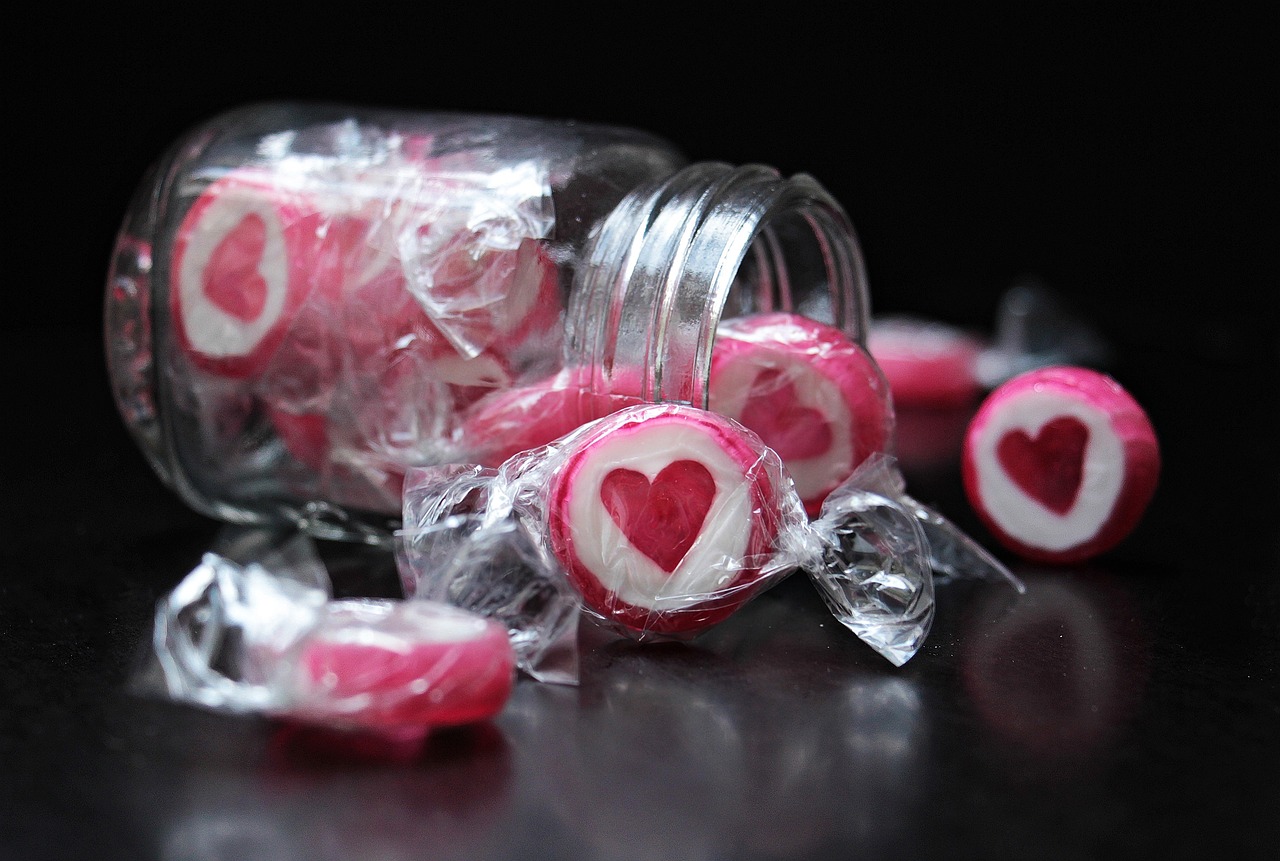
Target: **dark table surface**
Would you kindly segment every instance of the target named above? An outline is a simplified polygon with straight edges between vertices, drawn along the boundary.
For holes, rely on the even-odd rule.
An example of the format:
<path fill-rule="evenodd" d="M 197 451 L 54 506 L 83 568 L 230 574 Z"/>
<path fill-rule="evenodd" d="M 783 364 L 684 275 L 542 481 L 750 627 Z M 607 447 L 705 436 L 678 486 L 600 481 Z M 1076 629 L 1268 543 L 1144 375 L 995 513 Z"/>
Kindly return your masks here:
<path fill-rule="evenodd" d="M 412 52 L 413 34 L 367 22 L 310 42 L 260 28 L 232 43 L 230 24 L 123 19 L 55 58 L 83 69 L 72 92 L 18 89 L 44 122 L 14 174 L 32 192 L 13 207 L 30 231 L 10 236 L 6 292 L 30 299 L 1 322 L 5 443 L 0 468 L 0 859 L 586 859 L 1271 857 L 1280 840 L 1280 472 L 1273 418 L 1280 367 L 1274 296 L 1274 201 L 1274 145 L 1259 131 L 1274 108 L 1256 84 L 1265 29 L 1208 8 L 1157 17 L 973 13 L 911 24 L 808 22 L 787 48 L 728 78 L 729 59 L 626 77 L 637 56 L 576 34 L 596 75 L 559 68 L 537 92 L 509 87 L 510 69 L 478 66 L 459 48 L 443 59 Z M 1013 276 L 1035 271 L 1076 304 L 1115 349 L 1108 369 L 1148 408 L 1165 456 L 1160 488 L 1140 527 L 1118 548 L 1086 565 L 1033 567 L 1001 553 L 1028 585 L 1027 593 L 959 583 L 940 588 L 935 627 L 920 655 L 896 670 L 833 620 L 807 581 L 791 578 L 691 644 L 639 646 L 585 630 L 578 688 L 520 681 L 506 710 L 490 724 L 437 734 L 420 750 L 350 743 L 329 735 L 138 697 L 126 685 L 156 604 L 217 538 L 221 525 L 187 510 L 150 471 L 114 413 L 103 366 L 98 307 L 111 235 L 144 165 L 190 123 L 244 100 L 298 96 L 400 105 L 528 112 L 638 125 L 687 144 L 692 156 L 812 171 L 847 207 L 864 240 L 876 310 L 914 312 L 981 329 Z M 909 470 L 909 489 L 995 550 L 964 500 L 951 440 L 936 461 Z M 322 549 L 342 594 L 394 593 L 391 561 L 365 549 L 329 544 Z M 365 64 L 301 64 L 314 50 L 345 59 L 348 45 Z M 684 34 L 681 50 L 717 41 L 702 31 Z"/>

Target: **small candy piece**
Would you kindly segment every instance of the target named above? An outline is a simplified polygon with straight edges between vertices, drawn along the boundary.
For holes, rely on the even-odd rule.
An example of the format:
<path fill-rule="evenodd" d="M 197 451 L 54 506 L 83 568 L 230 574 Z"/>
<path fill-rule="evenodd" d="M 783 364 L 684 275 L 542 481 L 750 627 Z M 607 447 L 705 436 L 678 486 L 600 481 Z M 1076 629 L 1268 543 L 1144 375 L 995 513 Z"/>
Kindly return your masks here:
<path fill-rule="evenodd" d="M 599 394 L 583 384 L 584 374 L 570 370 L 538 382 L 494 393 L 478 403 L 464 418 L 456 435 L 456 442 L 469 458 L 482 465 L 496 467 L 517 453 L 546 445 L 585 424 L 640 402 L 638 397 L 624 394 Z"/>
<path fill-rule="evenodd" d="M 646 634 L 693 634 L 727 617 L 765 584 L 761 569 L 783 520 L 781 494 L 788 491 L 778 458 L 739 424 L 715 414 L 682 405 L 631 406 L 568 437 L 546 501 L 550 546 L 588 607 L 624 630 Z"/>
<path fill-rule="evenodd" d="M 1160 469 L 1160 457 L 1155 433 L 1144 411 L 1121 386 L 1105 374 L 1082 368 L 1059 366 L 1026 372 L 999 386 L 982 404 L 967 430 L 962 460 L 964 484 L 970 503 L 996 538 L 1011 550 L 1027 558 L 1048 563 L 1073 563 L 1093 557 L 1115 546 L 1136 526 L 1153 494 Z"/>
<path fill-rule="evenodd" d="M 412 726 L 450 726 L 488 719 L 502 710 L 514 686 L 515 657 L 505 629 L 499 624 L 445 604 L 422 600 L 407 602 L 365 599 L 337 601 L 326 605 L 319 623 L 299 645 L 286 705 L 289 717 L 336 725 L 389 729 Z"/>
<path fill-rule="evenodd" d="M 727 321 L 719 327 L 713 350 L 708 404 L 712 411 L 732 418 L 754 431 L 785 462 L 809 516 L 816 516 L 826 495 L 847 478 L 868 455 L 888 449 L 894 421 L 886 382 L 870 356 L 840 330 L 792 313 L 769 313 Z"/>
<path fill-rule="evenodd" d="M 178 341 L 184 352 L 202 369 L 226 377 L 249 378 L 263 371 L 318 277 L 308 252 L 322 218 L 302 197 L 273 187 L 268 176 L 242 169 L 213 182 L 192 205 L 176 234 L 171 265 L 170 308 Z"/>
<path fill-rule="evenodd" d="M 869 350 L 888 381 L 896 407 L 958 407 L 973 404 L 983 390 L 975 367 L 986 346 L 981 340 L 945 323 L 901 317 L 888 317 L 873 320 L 868 339 Z"/>
<path fill-rule="evenodd" d="M 328 459 L 330 447 L 325 415 L 315 413 L 296 413 L 269 405 L 264 409 L 287 452 L 300 463 L 316 473 L 322 472 Z"/>

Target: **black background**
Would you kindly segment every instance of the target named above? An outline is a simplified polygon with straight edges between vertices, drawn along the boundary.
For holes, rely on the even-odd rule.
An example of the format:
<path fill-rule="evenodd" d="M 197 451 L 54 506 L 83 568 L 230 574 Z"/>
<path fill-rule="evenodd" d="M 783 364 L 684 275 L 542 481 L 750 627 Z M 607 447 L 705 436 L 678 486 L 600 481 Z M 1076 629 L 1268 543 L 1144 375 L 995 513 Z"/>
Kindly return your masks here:
<path fill-rule="evenodd" d="M 1221 845 L 1255 858 L 1274 830 L 1280 575 L 1274 413 L 1278 360 L 1276 274 L 1276 21 L 1228 4 L 967 4 L 889 13 L 849 4 L 824 13 L 787 3 L 681 11 L 647 6 L 559 7 L 349 3 L 296 8 L 109 5 L 82 18 L 50 3 L 8 22 L 3 139 L 6 195 L 4 350 L 10 444 L 5 454 L 0 641 L 7 792 L 0 817 L 0 858 L 151 857 L 164 842 L 148 826 L 147 804 L 164 812 L 164 781 L 174 773 L 233 791 L 257 742 L 234 722 L 145 709 L 117 692 L 153 601 L 188 568 L 215 525 L 185 510 L 153 477 L 124 434 L 109 398 L 101 352 L 101 294 L 112 237 L 143 169 L 189 126 L 227 108 L 264 99 L 322 100 L 410 108 L 507 112 L 636 126 L 669 138 L 693 159 L 764 163 L 816 176 L 844 206 L 861 236 L 875 312 L 914 312 L 981 330 L 991 325 L 1001 292 L 1026 273 L 1041 277 L 1084 313 L 1116 350 L 1111 372 L 1148 408 L 1165 452 L 1161 490 L 1137 533 L 1082 578 L 1110 576 L 1138 595 L 1151 636 L 1145 652 L 1153 682 L 1137 720 L 1108 751 L 1105 770 L 1067 777 L 1068 789 L 1018 760 L 997 778 L 965 780 L 995 759 L 966 760 L 964 729 L 937 730 L 931 804 L 980 790 L 963 815 L 937 817 L 898 848 L 928 857 L 998 846 L 997 857 L 1098 857 L 1108 850 L 1189 858 Z M 934 656 L 914 677 L 927 693 L 952 689 L 945 630 Z M 951 475 L 930 488 L 946 511 L 981 537 Z M 527 836 L 510 855 L 549 857 Z M 553 848 L 596 858 L 560 833 Z M 346 803 L 337 789 L 316 801 L 319 811 Z M 119 807 L 138 815 L 121 825 Z"/>
<path fill-rule="evenodd" d="M 1159 323 L 1194 319 L 1210 332 L 1258 317 L 1269 273 L 1261 267 L 1274 227 L 1274 157 L 1273 22 L 1232 5 L 1016 4 L 888 13 L 729 9 L 722 14 L 620 8 L 501 10 L 372 5 L 329 12 L 224 7 L 219 10 L 118 10 L 105 20 L 62 21 L 52 9 L 29 27 L 12 28 L 6 141 L 10 178 L 21 191 L 21 241 L 10 246 L 35 276 L 57 260 L 60 284 L 33 287 L 16 325 L 96 322 L 98 281 L 120 213 L 146 165 L 187 127 L 223 109 L 262 99 L 314 99 L 415 108 L 512 112 L 637 126 L 667 137 L 697 160 L 758 161 L 815 175 L 846 206 L 864 242 L 877 309 L 908 308 L 977 325 L 989 324 L 995 296 L 1017 274 L 1035 271 L 1087 303 L 1129 302 Z"/>

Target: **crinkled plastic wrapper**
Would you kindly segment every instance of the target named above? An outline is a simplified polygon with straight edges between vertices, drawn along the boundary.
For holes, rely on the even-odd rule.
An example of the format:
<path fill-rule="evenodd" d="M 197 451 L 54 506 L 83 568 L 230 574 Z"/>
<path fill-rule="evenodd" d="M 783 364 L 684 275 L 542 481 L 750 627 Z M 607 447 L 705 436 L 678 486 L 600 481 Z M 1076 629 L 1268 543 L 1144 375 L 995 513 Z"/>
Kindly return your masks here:
<path fill-rule="evenodd" d="M 486 395 L 554 373 L 561 360 L 563 301 L 559 270 L 547 251 L 553 229 L 552 180 L 546 159 L 495 154 L 494 146 L 455 134 L 447 140 L 350 119 L 262 135 L 248 152 L 212 154 L 175 180 L 178 206 L 159 227 L 161 292 L 156 312 L 165 323 L 157 365 L 167 376 L 179 434 L 192 438 L 206 457 L 197 472 L 236 494 L 270 490 L 303 499 L 324 499 L 355 510 L 397 513 L 404 471 L 411 465 L 459 460 L 457 432 L 465 412 Z M 117 270 L 140 259 L 123 248 Z M 134 291 L 151 289 L 151 280 L 135 280 Z M 111 300 L 112 318 L 126 315 Z"/>
<path fill-rule="evenodd" d="M 507 702 L 515 680 L 515 658 L 505 630 L 495 622 L 439 602 L 372 599 L 331 600 L 328 576 L 304 537 L 298 537 L 276 552 L 244 565 L 213 551 L 157 606 L 150 661 L 135 681 L 136 690 L 221 711 L 261 714 L 333 728 L 394 734 L 425 733 L 429 728 L 470 723 L 495 716 Z"/>
<path fill-rule="evenodd" d="M 829 495 L 813 522 L 779 458 L 757 435 L 732 419 L 684 405 L 633 405 L 582 427 L 549 445 L 515 455 L 500 467 L 456 466 L 412 470 L 408 476 L 399 549 L 400 570 L 406 593 L 451 603 L 503 620 L 516 645 L 520 666 L 539 678 L 571 680 L 575 610 L 623 635 L 643 641 L 691 639 L 725 619 L 757 595 L 798 570 L 807 572 L 838 620 L 897 666 L 912 657 L 926 638 L 934 614 L 932 571 L 964 571 L 964 575 L 1017 581 L 998 562 L 938 514 L 908 497 L 893 458 L 875 454 Z"/>

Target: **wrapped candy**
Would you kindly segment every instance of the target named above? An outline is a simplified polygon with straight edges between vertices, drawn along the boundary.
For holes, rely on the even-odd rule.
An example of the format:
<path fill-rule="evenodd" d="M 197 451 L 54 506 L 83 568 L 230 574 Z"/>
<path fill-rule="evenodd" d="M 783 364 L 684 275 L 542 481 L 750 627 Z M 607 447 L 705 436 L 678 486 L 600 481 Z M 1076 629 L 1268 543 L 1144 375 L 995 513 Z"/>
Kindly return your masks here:
<path fill-rule="evenodd" d="M 148 682 L 152 691 L 180 701 L 232 712 L 252 712 L 344 730 L 365 730 L 397 734 L 419 734 L 431 728 L 469 723 L 493 717 L 504 707 L 514 684 L 515 658 L 505 630 L 494 622 L 440 602 L 369 599 L 332 600 L 326 572 L 302 539 L 295 539 L 285 550 L 243 565 L 212 551 L 157 607 L 152 647 L 155 666 Z"/>
<path fill-rule="evenodd" d="M 763 308 L 805 312 L 859 343 L 865 337 L 868 301 L 857 237 L 838 203 L 807 173 L 788 178 L 769 166 L 688 161 L 672 144 L 638 129 L 513 116 L 401 111 L 337 104 L 262 103 L 210 118 L 173 143 L 140 184 L 120 228 L 108 278 L 105 327 L 112 388 L 127 426 L 160 476 L 196 510 L 230 522 L 282 525 L 309 522 L 308 509 L 319 503 L 361 525 L 393 529 L 407 469 L 472 462 L 495 465 L 634 401 L 705 404 L 716 325 L 723 318 Z"/>
<path fill-rule="evenodd" d="M 548 623 L 576 606 L 598 623 L 638 641 L 692 638 L 725 619 L 757 595 L 799 569 L 811 577 L 839 620 L 896 665 L 910 659 L 927 635 L 933 612 L 932 572 L 1017 581 L 1003 566 L 936 513 L 907 496 L 891 456 L 876 455 L 827 496 L 818 518 L 811 522 L 780 459 L 755 433 L 731 419 L 686 405 L 632 405 L 584 426 L 545 447 L 518 454 L 498 468 L 419 468 L 408 473 L 399 560 L 406 591 L 451 601 L 478 612 L 501 615 L 510 632 L 522 632 L 531 648 L 565 636 L 565 629 Z M 504 555 L 520 563 L 491 564 Z"/>
<path fill-rule="evenodd" d="M 887 382 L 867 352 L 840 330 L 796 314 L 779 312 L 753 315 L 722 322 L 713 350 L 709 390 L 709 409 L 735 419 L 754 431 L 782 458 L 810 515 L 816 515 L 826 495 L 843 481 L 871 454 L 888 450 L 893 432 L 893 414 Z"/>
<path fill-rule="evenodd" d="M 699 631 L 726 617 L 768 583 L 776 540 L 799 519 L 779 458 L 739 426 L 713 413 L 669 405 L 628 409 L 567 439 L 548 468 L 553 472 L 545 500 L 546 536 L 556 557 L 590 610 L 617 626 L 639 634 L 681 634 Z"/>

